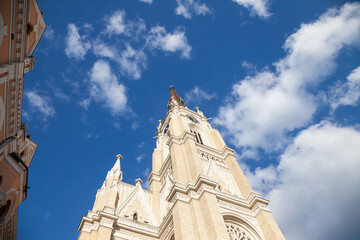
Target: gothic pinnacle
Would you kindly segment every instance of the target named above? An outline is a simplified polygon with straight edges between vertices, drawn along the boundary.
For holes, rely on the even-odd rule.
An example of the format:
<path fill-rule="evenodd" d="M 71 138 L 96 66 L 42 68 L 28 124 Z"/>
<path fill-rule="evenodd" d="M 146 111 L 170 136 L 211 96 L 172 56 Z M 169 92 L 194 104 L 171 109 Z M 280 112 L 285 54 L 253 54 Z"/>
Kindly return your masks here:
<path fill-rule="evenodd" d="M 168 104 L 168 109 L 171 109 L 172 107 L 177 105 L 180 106 L 186 107 L 186 105 L 181 97 L 179 97 L 179 96 L 175 90 L 173 85 L 170 85 L 170 96 Z"/>

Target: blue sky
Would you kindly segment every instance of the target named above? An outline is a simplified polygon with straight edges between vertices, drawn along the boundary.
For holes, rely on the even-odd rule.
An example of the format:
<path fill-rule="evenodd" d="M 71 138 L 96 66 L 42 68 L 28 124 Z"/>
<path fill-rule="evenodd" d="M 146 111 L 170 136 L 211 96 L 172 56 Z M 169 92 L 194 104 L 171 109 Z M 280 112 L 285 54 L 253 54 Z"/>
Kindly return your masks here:
<path fill-rule="evenodd" d="M 34 70 L 25 77 L 23 120 L 29 122 L 29 132 L 38 146 L 29 171 L 29 195 L 19 208 L 18 239 L 77 239 L 80 220 L 92 207 L 96 192 L 104 180 L 107 172 L 113 166 L 117 153 L 125 156 L 121 163 L 125 182 L 132 183 L 139 177 L 145 181 L 151 169 L 151 152 L 154 147 L 158 121 L 166 116 L 169 87 L 172 84 L 191 110 L 198 106 L 211 121 L 212 125 L 220 130 L 228 145 L 236 150 L 239 162 L 254 189 L 271 201 L 270 207 L 287 239 L 352 239 L 360 234 L 360 209 L 358 205 L 360 174 L 360 131 L 359 127 L 360 69 L 360 3 L 355 1 L 326 0 L 320 1 L 241 0 L 211 1 L 189 0 L 55 1 L 38 1 L 48 27 L 34 54 L 37 60 Z"/>

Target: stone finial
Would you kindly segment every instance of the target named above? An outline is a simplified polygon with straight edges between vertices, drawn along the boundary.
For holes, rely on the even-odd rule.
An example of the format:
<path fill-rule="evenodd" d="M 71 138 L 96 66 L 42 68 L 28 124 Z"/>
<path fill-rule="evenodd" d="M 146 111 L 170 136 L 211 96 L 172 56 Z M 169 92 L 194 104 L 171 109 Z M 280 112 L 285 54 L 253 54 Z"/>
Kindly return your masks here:
<path fill-rule="evenodd" d="M 199 107 L 194 108 L 196 109 L 197 113 L 201 115 L 202 116 L 204 116 L 203 112 L 199 110 Z"/>
<path fill-rule="evenodd" d="M 139 177 L 138 179 L 135 180 L 136 184 L 136 186 L 141 185 L 142 181 Z"/>
<path fill-rule="evenodd" d="M 116 159 L 119 160 L 121 160 L 123 158 L 121 154 L 117 154 L 119 155 L 116 155 Z"/>
<path fill-rule="evenodd" d="M 157 128 L 158 130 L 159 131 L 162 125 L 162 120 L 158 120 L 159 125 L 158 126 Z"/>

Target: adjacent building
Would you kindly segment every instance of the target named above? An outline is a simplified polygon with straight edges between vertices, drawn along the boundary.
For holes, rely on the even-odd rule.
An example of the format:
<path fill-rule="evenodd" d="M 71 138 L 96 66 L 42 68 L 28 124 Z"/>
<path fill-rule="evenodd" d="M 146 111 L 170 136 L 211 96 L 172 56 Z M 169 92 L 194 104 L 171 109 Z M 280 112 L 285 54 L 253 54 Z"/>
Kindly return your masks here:
<path fill-rule="evenodd" d="M 227 146 L 218 131 L 211 127 L 207 117 L 196 107 L 196 111 L 189 110 L 172 86 L 170 88 L 170 96 L 167 115 L 163 121 L 159 121 L 156 143 L 152 156 L 152 170 L 149 176 L 150 190 L 142 188 L 141 179 L 137 179 L 135 185 L 128 184 L 122 181 L 123 173 L 120 166 L 122 156 L 118 154 L 113 168 L 109 171 L 103 184 L 97 193 L 93 209 L 83 217 L 78 228 L 80 232 L 79 240 L 122 240 L 126 239 L 147 240 L 201 239 L 218 240 L 281 240 L 285 239 L 267 206 L 269 202 L 253 191 L 249 184 L 236 159 L 233 150 Z"/>
<path fill-rule="evenodd" d="M 24 74 L 32 70 L 36 60 L 32 55 L 44 32 L 46 27 L 43 17 L 36 0 L 1 0 L 0 3 L 0 239 L 16 239 L 17 223 L 17 212 L 18 206 L 27 196 L 29 167 L 37 145 L 32 141 L 27 133 L 28 125 L 22 121 L 22 110 L 24 79 Z"/>

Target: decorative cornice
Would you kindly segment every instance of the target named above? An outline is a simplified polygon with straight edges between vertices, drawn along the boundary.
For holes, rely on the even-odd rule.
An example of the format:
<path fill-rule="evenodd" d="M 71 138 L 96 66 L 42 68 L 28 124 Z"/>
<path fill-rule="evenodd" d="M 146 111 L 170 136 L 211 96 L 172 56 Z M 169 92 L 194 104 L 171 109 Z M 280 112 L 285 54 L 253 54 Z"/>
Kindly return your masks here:
<path fill-rule="evenodd" d="M 235 157 L 233 149 L 226 146 L 225 145 L 221 151 L 220 151 L 214 148 L 204 145 L 196 143 L 197 149 L 200 153 L 209 154 L 210 154 L 217 158 L 225 160 L 228 155 L 234 156 Z"/>
<path fill-rule="evenodd" d="M 178 200 L 188 202 L 193 198 L 198 200 L 204 191 L 213 192 L 214 188 L 217 186 L 217 182 L 214 181 L 203 175 L 199 175 L 195 182 L 194 181 L 190 181 L 185 185 L 175 182 L 167 198 L 167 201 L 174 203 Z"/>
<path fill-rule="evenodd" d="M 217 194 L 217 198 L 220 205 L 227 206 L 233 209 L 238 209 L 240 210 L 245 208 L 251 210 L 256 216 L 260 210 L 270 211 L 267 208 L 268 203 L 269 205 L 269 201 L 261 197 L 261 195 L 257 193 L 253 192 L 249 195 L 247 199 L 241 199 L 237 197 L 219 192 Z"/>
<path fill-rule="evenodd" d="M 133 220 L 123 217 L 118 217 L 116 224 L 121 228 L 125 228 L 134 231 L 144 233 L 145 231 L 148 235 L 157 236 L 159 229 L 158 227 L 143 223 Z"/>
<path fill-rule="evenodd" d="M 181 136 L 179 137 L 176 136 L 172 134 L 170 134 L 170 136 L 166 144 L 171 148 L 172 144 L 184 144 L 189 138 L 194 140 L 195 134 L 190 132 L 190 131 L 185 130 Z"/>
<path fill-rule="evenodd" d="M 173 228 L 172 219 L 171 213 L 169 213 L 163 221 L 160 227 L 158 227 L 136 221 L 123 217 L 119 217 L 114 214 L 116 209 L 105 207 L 103 211 L 97 211 L 96 213 L 89 211 L 87 215 L 83 217 L 79 225 L 78 230 L 85 232 L 97 231 L 100 226 L 106 227 L 111 229 L 118 228 L 122 229 L 126 229 L 130 231 L 153 237 L 158 238 L 166 232 L 170 232 Z"/>
<path fill-rule="evenodd" d="M 113 224 L 118 218 L 119 217 L 112 214 L 108 212 L 111 212 L 108 207 L 104 207 L 104 211 L 98 211 L 95 213 L 89 210 L 87 216 L 84 216 L 81 221 L 78 228 L 79 231 L 90 232 L 93 230 L 97 230 L 99 226 L 102 226 L 113 229 Z"/>

